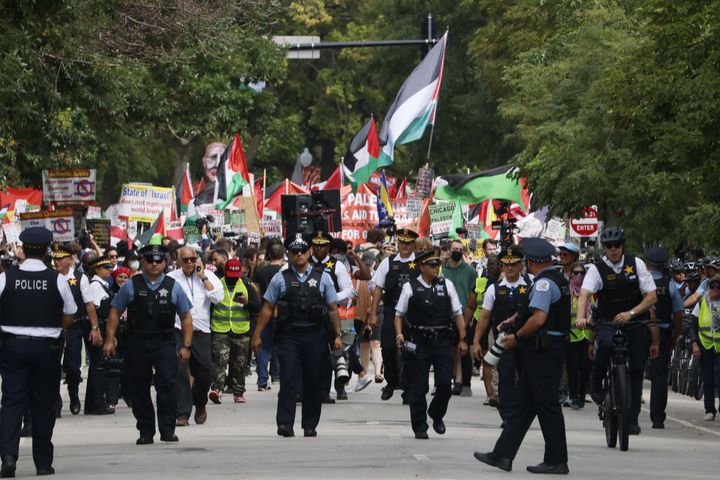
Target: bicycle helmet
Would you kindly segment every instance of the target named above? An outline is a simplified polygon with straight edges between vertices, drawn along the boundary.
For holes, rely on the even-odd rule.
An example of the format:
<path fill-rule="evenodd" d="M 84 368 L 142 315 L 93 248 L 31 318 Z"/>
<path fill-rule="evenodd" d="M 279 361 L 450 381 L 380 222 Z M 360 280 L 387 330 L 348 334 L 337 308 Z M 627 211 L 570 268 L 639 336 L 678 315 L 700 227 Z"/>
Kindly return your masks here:
<path fill-rule="evenodd" d="M 625 243 L 625 237 L 623 229 L 619 227 L 610 227 L 605 229 L 604 229 L 600 236 L 600 241 L 603 245 L 609 242 L 616 242 Z"/>
<path fill-rule="evenodd" d="M 705 266 L 715 268 L 716 270 L 720 270 L 720 258 L 719 258 L 715 256 L 708 256 L 707 258 L 706 256 Z"/>
<path fill-rule="evenodd" d="M 695 262 L 690 261 L 683 263 L 683 266 L 686 272 L 693 271 L 696 269 L 696 265 Z"/>
<path fill-rule="evenodd" d="M 694 281 L 695 282 L 699 282 L 700 280 L 699 273 L 695 270 L 694 270 L 687 273 L 685 279 L 688 282 Z"/>
<path fill-rule="evenodd" d="M 670 270 L 673 272 L 680 272 L 684 271 L 684 268 L 682 262 L 676 259 L 676 260 L 671 261 L 670 266 Z"/>

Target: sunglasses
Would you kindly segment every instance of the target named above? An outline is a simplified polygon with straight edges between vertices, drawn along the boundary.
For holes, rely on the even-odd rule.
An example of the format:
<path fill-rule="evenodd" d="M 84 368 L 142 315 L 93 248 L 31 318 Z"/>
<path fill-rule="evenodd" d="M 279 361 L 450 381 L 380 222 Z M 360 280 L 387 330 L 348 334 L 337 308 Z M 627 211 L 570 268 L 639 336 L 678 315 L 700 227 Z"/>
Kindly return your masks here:
<path fill-rule="evenodd" d="M 180 260 L 184 263 L 194 263 L 197 261 L 197 257 L 185 257 Z"/>
<path fill-rule="evenodd" d="M 290 249 L 289 252 L 290 253 L 294 255 L 298 255 L 306 253 L 309 250 L 305 249 Z"/>
<path fill-rule="evenodd" d="M 605 246 L 603 247 L 610 249 L 618 249 L 622 247 L 622 242 L 608 242 L 602 245 Z"/>
<path fill-rule="evenodd" d="M 117 259 L 118 257 L 118 255 L 108 255 L 108 258 L 111 259 Z"/>
<path fill-rule="evenodd" d="M 150 264 L 160 264 L 164 262 L 166 260 L 162 259 L 159 259 L 155 258 L 153 259 L 146 259 L 146 262 Z"/>
<path fill-rule="evenodd" d="M 575 275 L 583 275 L 586 273 L 583 271 L 573 271 L 572 274 Z"/>

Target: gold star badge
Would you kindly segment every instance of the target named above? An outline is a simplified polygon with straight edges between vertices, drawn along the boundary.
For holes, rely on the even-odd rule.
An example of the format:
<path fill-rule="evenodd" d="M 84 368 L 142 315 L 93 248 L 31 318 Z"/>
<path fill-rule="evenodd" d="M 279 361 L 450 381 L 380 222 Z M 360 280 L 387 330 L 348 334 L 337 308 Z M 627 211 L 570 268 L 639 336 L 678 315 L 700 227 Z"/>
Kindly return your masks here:
<path fill-rule="evenodd" d="M 72 278 L 68 280 L 68 284 L 72 286 L 77 285 L 77 281 L 76 278 Z"/>
<path fill-rule="evenodd" d="M 527 289 L 523 286 L 520 286 L 518 290 L 519 294 L 524 295 L 526 293 Z"/>
<path fill-rule="evenodd" d="M 332 261 L 328 261 L 325 265 L 328 269 L 332 269 L 334 267 L 334 263 Z"/>
<path fill-rule="evenodd" d="M 629 275 L 634 273 L 634 267 L 630 265 L 629 265 L 624 269 L 625 273 Z"/>
<path fill-rule="evenodd" d="M 410 269 L 415 269 L 416 265 L 414 261 L 410 261 L 408 265 Z"/>

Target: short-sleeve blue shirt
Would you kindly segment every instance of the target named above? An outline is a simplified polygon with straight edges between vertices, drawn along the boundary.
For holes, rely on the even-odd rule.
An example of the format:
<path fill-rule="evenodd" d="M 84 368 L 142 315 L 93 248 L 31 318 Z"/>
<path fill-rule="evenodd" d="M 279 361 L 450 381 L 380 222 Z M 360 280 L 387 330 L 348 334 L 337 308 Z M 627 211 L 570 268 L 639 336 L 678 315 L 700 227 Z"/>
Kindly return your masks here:
<path fill-rule="evenodd" d="M 684 303 L 677 286 L 674 281 L 669 281 L 669 294 L 671 298 L 672 304 L 672 312 L 674 313 L 684 311 Z M 663 278 L 663 273 L 653 270 L 650 271 L 653 280 L 658 280 Z"/>
<path fill-rule="evenodd" d="M 134 290 L 132 281 L 128 280 L 123 285 L 113 300 L 111 306 L 121 312 L 124 312 L 127 307 L 134 299 Z M 175 281 L 171 296 L 171 301 L 176 307 L 178 314 L 182 315 L 188 312 L 192 309 L 192 304 L 179 284 Z M 143 273 L 143 277 L 149 289 L 154 290 L 160 285 L 165 278 L 163 273 L 155 282 L 151 282 Z"/>
<path fill-rule="evenodd" d="M 553 281 L 548 278 L 541 278 L 534 282 L 529 293 L 529 308 L 540 310 L 546 313 L 549 313 L 551 304 L 557 301 L 561 298 L 561 292 L 559 286 Z M 552 269 L 552 267 L 547 268 Z"/>
<path fill-rule="evenodd" d="M 285 281 L 282 270 L 273 276 L 264 296 L 264 300 L 274 305 L 285 295 L 286 289 Z M 323 272 L 319 287 L 321 294 L 325 300 L 325 304 L 329 305 L 336 302 L 337 298 L 337 293 L 331 278 L 327 272 Z M 302 274 L 298 273 L 294 266 L 290 265 L 289 267 L 298 280 L 302 283 L 307 282 L 313 267 L 309 264 L 307 270 Z"/>

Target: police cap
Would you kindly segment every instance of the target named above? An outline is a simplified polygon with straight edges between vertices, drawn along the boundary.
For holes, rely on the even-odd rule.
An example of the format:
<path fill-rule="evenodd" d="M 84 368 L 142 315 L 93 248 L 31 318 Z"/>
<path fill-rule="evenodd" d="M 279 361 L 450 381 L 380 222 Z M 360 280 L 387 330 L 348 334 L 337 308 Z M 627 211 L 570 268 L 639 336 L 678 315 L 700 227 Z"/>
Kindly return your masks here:
<path fill-rule="evenodd" d="M 551 261 L 557 249 L 549 242 L 540 238 L 527 238 L 522 240 L 521 245 L 520 245 L 527 259 L 534 262 L 541 263 L 547 263 Z"/>
<path fill-rule="evenodd" d="M 647 247 L 644 252 L 646 261 L 651 264 L 658 265 L 664 265 L 669 259 L 669 254 L 666 248 L 656 246 L 651 247 Z"/>
<path fill-rule="evenodd" d="M 438 251 L 435 249 L 428 249 L 416 255 L 415 260 L 419 263 L 424 265 L 435 266 L 442 264 L 440 258 Z"/>
<path fill-rule="evenodd" d="M 333 238 L 329 233 L 322 231 L 317 231 L 312 237 L 311 241 L 312 245 L 323 246 L 328 245 L 332 242 Z"/>
<path fill-rule="evenodd" d="M 520 248 L 514 245 L 512 245 L 499 253 L 498 257 L 501 263 L 507 265 L 517 263 L 523 260 L 524 256 Z"/>
<path fill-rule="evenodd" d="M 107 255 L 102 255 L 94 260 L 92 263 L 92 267 L 95 268 L 99 268 L 103 267 L 107 268 L 111 268 L 113 267 L 112 263 Z"/>
<path fill-rule="evenodd" d="M 139 250 L 139 255 L 147 260 L 165 260 L 168 252 L 167 248 L 161 245 L 146 245 Z"/>
<path fill-rule="evenodd" d="M 284 243 L 286 250 L 299 250 L 306 251 L 310 248 L 310 244 L 306 236 L 300 233 L 296 233 L 295 235 L 287 238 Z"/>
<path fill-rule="evenodd" d="M 19 236 L 19 240 L 24 244 L 30 245 L 45 246 L 49 245 L 53 239 L 53 235 L 51 231 L 44 227 L 31 227 L 22 231 Z"/>
<path fill-rule="evenodd" d="M 402 228 L 395 231 L 395 238 L 402 242 L 408 243 L 413 242 L 419 237 L 418 233 L 410 229 L 406 228 Z"/>
<path fill-rule="evenodd" d="M 57 243 L 51 247 L 52 253 L 52 257 L 55 259 L 60 259 L 65 258 L 71 256 L 75 253 L 74 249 L 68 244 Z"/>

